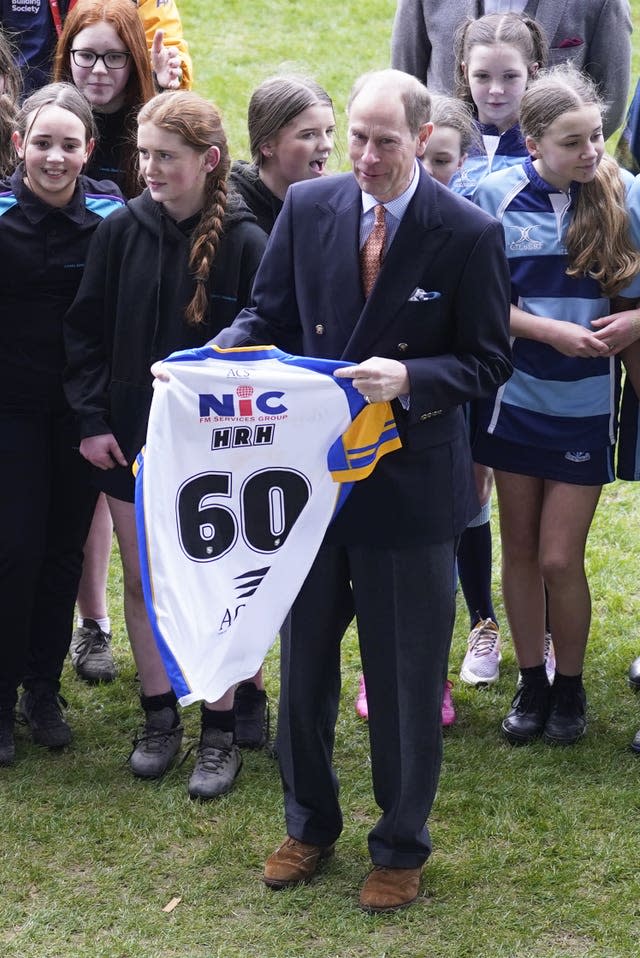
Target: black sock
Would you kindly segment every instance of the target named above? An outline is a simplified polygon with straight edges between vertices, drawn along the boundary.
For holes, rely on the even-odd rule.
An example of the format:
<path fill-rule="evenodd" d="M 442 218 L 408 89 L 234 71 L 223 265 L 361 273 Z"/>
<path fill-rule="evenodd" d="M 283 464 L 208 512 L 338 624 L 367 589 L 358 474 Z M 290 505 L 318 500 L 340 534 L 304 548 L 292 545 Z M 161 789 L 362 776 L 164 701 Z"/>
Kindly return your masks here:
<path fill-rule="evenodd" d="M 523 683 L 525 685 L 537 687 L 548 687 L 549 683 L 544 663 L 537 666 L 520 669 Z"/>
<path fill-rule="evenodd" d="M 569 676 L 559 673 L 556 669 L 554 679 L 554 687 L 558 689 L 568 689 L 566 690 L 578 689 L 582 687 L 582 672 L 576 675 Z"/>
<path fill-rule="evenodd" d="M 171 708 L 174 713 L 173 727 L 179 726 L 180 721 L 177 706 L 177 697 L 172 689 L 169 692 L 158 695 L 150 696 L 140 695 L 140 699 L 141 705 L 145 713 L 159 711 L 165 708 Z"/>
<path fill-rule="evenodd" d="M 468 609 L 472 628 L 481 620 L 489 618 L 497 622 L 491 594 L 492 548 L 491 527 L 489 521 L 478 526 L 467 527 L 461 536 L 457 556 L 459 579 Z"/>
<path fill-rule="evenodd" d="M 166 707 L 170 707 L 177 711 L 177 698 L 172 689 L 168 692 L 159 695 L 147 696 L 141 693 L 140 698 L 141 704 L 144 711 L 158 711 Z"/>
<path fill-rule="evenodd" d="M 201 708 L 201 725 L 203 729 L 208 728 L 216 728 L 225 732 L 235 732 L 235 714 L 233 709 L 227 710 L 215 710 L 209 709 L 202 705 Z"/>

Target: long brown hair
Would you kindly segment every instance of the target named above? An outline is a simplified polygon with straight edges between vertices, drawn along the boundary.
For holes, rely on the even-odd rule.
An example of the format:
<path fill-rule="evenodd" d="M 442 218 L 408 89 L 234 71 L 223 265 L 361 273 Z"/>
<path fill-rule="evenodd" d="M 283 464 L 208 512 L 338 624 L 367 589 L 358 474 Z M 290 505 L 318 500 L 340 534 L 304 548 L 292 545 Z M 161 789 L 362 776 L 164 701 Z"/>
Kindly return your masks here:
<path fill-rule="evenodd" d="M 4 91 L 0 96 L 0 177 L 8 176 L 13 171 L 17 159 L 12 143 L 11 136 L 15 128 L 15 121 L 17 110 L 17 105 L 22 89 L 22 79 L 20 71 L 17 66 L 14 50 L 9 39 L 2 29 L 0 29 L 0 74 L 4 79 Z"/>
<path fill-rule="evenodd" d="M 590 276 L 598 282 L 604 295 L 611 297 L 621 291 L 640 270 L 640 256 L 631 241 L 629 216 L 626 206 L 626 192 L 619 166 L 613 158 L 605 154 L 599 164 L 593 180 L 580 186 L 574 213 L 565 238 L 569 261 L 567 273 L 571 277 Z M 595 85 L 588 76 L 569 64 L 563 64 L 547 70 L 532 82 L 521 101 L 520 122 L 523 137 L 539 141 L 551 124 L 563 114 L 575 111 L 585 106 L 595 106 L 602 112 L 603 106 Z"/>
<path fill-rule="evenodd" d="M 191 237 L 189 268 L 196 282 L 196 291 L 185 311 L 185 317 L 190 326 L 205 322 L 208 315 L 209 302 L 207 283 L 223 230 L 223 224 L 227 201 L 227 179 L 230 163 L 227 140 L 219 111 L 214 105 L 195 93 L 188 91 L 177 91 L 159 94 L 149 101 L 141 110 L 138 116 L 138 124 L 151 123 L 168 132 L 179 135 L 186 144 L 198 152 L 204 153 L 213 145 L 220 151 L 220 159 L 214 170 L 206 174 L 203 206 L 199 222 Z"/>
<path fill-rule="evenodd" d="M 124 93 L 124 104 L 128 108 L 122 137 L 123 145 L 120 161 L 124 176 L 124 191 L 128 197 L 140 192 L 136 171 L 135 117 L 140 107 L 154 95 L 154 85 L 144 30 L 136 5 L 129 0 L 80 0 L 67 15 L 62 33 L 58 41 L 54 58 L 53 77 L 55 81 L 74 82 L 71 67 L 71 51 L 76 35 L 86 28 L 104 22 L 113 27 L 131 56 L 131 70 Z"/>

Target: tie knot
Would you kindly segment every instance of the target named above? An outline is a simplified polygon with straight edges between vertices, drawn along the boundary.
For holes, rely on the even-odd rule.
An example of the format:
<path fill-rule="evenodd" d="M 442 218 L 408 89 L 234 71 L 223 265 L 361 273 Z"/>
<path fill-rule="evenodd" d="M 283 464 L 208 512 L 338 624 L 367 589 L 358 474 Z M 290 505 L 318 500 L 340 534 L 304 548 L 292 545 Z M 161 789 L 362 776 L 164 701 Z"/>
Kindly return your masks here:
<path fill-rule="evenodd" d="M 375 226 L 379 226 L 385 224 L 385 208 L 383 204 L 379 204 L 374 207 Z"/>

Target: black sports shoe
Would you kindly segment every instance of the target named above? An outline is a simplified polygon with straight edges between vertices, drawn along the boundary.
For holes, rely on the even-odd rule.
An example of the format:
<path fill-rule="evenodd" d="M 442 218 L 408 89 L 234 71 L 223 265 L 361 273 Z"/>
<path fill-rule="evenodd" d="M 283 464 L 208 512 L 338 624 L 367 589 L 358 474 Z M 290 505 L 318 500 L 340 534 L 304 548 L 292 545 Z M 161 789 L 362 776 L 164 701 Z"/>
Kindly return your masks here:
<path fill-rule="evenodd" d="M 24 690 L 18 705 L 18 718 L 29 726 L 34 743 L 52 749 L 60 749 L 70 744 L 72 739 L 72 731 L 62 715 L 62 707 L 67 707 L 67 701 L 56 692 L 50 689 Z"/>
<path fill-rule="evenodd" d="M 260 749 L 266 746 L 269 738 L 269 726 L 270 722 L 268 698 L 266 692 L 257 688 L 252 681 L 240 683 L 236 690 L 234 700 L 235 724 L 235 743 L 240 747 L 255 749 Z"/>
<path fill-rule="evenodd" d="M 586 696 L 582 682 L 569 685 L 556 681 L 551 689 L 550 698 L 550 711 L 544 729 L 544 741 L 550 744 L 570 745 L 575 743 L 585 734 L 587 722 L 586 717 Z"/>
<path fill-rule="evenodd" d="M 504 735 L 513 744 L 527 744 L 542 735 L 546 725 L 550 704 L 550 686 L 541 684 L 524 684 L 517 690 L 512 702 L 512 708 L 503 721 L 501 726 Z"/>
<path fill-rule="evenodd" d="M 85 681 L 92 683 L 114 681 L 117 673 L 111 649 L 111 633 L 105 633 L 93 619 L 84 619 L 84 625 L 75 629 L 73 633 L 70 648 L 71 661 L 78 676 Z"/>
<path fill-rule="evenodd" d="M 13 708 L 9 709 L 0 709 L 0 766 L 6 766 L 12 764 L 15 759 L 15 747 L 14 732 L 15 716 Z"/>
<path fill-rule="evenodd" d="M 133 749 L 129 757 L 129 764 L 134 775 L 141 778 L 153 779 L 161 777 L 169 768 L 181 746 L 183 734 L 183 727 L 180 723 L 175 709 L 167 707 L 156 710 L 145 711 L 145 725 L 136 735 Z"/>
<path fill-rule="evenodd" d="M 188 791 L 190 798 L 211 799 L 227 793 L 231 790 L 242 765 L 242 758 L 239 748 L 234 742 L 234 734 L 212 727 L 202 729 L 200 741 L 198 747 L 196 764 L 189 780 Z"/>

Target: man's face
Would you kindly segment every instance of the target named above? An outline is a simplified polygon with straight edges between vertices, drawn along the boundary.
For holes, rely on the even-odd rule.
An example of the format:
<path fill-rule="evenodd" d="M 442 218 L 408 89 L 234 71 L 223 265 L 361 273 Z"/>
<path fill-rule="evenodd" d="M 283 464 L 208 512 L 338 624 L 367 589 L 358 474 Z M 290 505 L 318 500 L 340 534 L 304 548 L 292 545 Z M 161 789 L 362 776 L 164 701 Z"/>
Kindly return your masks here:
<path fill-rule="evenodd" d="M 412 134 L 407 124 L 404 106 L 397 90 L 385 90 L 372 85 L 362 89 L 355 98 L 350 108 L 348 134 L 349 152 L 354 174 L 361 189 L 381 202 L 387 202 L 401 195 L 410 184 L 413 174 L 415 158 L 422 156 L 433 125 L 425 123 L 416 136 Z"/>

